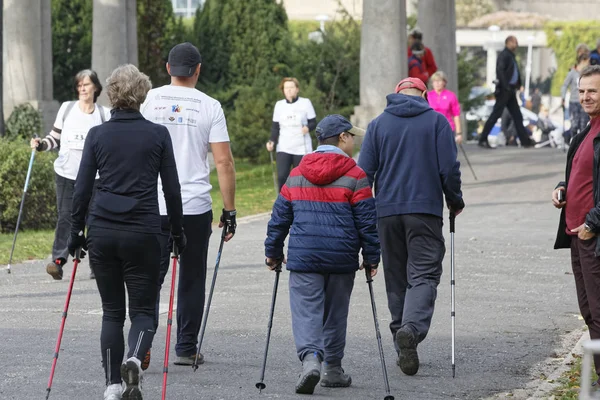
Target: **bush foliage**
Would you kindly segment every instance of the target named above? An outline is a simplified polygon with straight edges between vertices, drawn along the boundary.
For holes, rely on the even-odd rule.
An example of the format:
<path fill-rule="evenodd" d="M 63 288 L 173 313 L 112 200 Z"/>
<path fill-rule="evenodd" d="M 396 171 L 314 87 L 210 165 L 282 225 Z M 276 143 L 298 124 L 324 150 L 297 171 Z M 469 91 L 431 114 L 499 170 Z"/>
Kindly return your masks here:
<path fill-rule="evenodd" d="M 560 96 L 560 89 L 568 72 L 576 63 L 576 46 L 581 43 L 587 44 L 591 49 L 595 49 L 597 39 L 600 38 L 600 26 L 597 21 L 577 21 L 575 22 L 550 22 L 546 24 L 544 28 L 547 38 L 547 44 L 553 51 L 557 60 L 558 67 L 552 79 L 551 93 L 555 96 Z"/>
<path fill-rule="evenodd" d="M 10 116 L 6 122 L 6 132 L 5 137 L 8 139 L 30 139 L 36 134 L 41 135 L 42 125 L 42 115 L 40 111 L 35 109 L 31 104 L 25 103 L 14 108 Z"/>
<path fill-rule="evenodd" d="M 10 141 L 6 139 L 0 139 L 0 195 L 0 232 L 10 232 L 14 231 L 16 224 L 25 181 L 32 151 L 26 142 L 22 140 Z M 53 154 L 36 152 L 24 206 L 20 229 L 46 229 L 54 227 L 56 220 L 56 205 L 53 161 L 57 157 Z"/>

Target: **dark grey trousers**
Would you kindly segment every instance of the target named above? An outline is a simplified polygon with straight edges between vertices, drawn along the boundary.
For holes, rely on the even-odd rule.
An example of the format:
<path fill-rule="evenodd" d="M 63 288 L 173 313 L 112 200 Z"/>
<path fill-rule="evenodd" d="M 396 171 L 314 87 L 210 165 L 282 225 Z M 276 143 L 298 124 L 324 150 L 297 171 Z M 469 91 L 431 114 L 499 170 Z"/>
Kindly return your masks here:
<path fill-rule="evenodd" d="M 390 327 L 393 337 L 400 327 L 407 325 L 417 336 L 419 342 L 425 339 L 431 324 L 437 292 L 437 288 L 442 274 L 442 262 L 445 252 L 445 246 L 442 231 L 442 218 L 433 215 L 423 214 L 408 214 L 378 218 L 378 229 L 382 252 L 384 275 L 389 308 L 392 320 Z"/>
<path fill-rule="evenodd" d="M 58 218 L 56 224 L 55 235 L 52 252 L 52 259 L 53 261 L 61 258 L 67 261 L 69 256 L 67 245 L 67 241 L 69 237 L 71 226 L 71 218 L 73 194 L 75 181 L 70 179 L 65 178 L 55 173 L 56 194 Z"/>
<path fill-rule="evenodd" d="M 355 273 L 337 274 L 303 273 L 290 271 L 289 280 L 289 291 L 293 333 L 299 359 L 302 360 L 307 354 L 317 353 L 321 359 L 332 365 L 341 365 L 344 353 L 350 299 L 354 283 Z"/>

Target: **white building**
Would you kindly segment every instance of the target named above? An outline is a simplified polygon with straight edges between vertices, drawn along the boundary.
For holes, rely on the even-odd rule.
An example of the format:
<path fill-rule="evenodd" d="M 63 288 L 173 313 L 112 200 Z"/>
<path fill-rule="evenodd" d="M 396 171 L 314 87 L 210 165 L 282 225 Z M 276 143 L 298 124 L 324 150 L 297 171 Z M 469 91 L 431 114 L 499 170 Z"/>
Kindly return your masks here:
<path fill-rule="evenodd" d="M 194 16 L 197 9 L 203 2 L 203 0 L 171 0 L 172 2 L 174 12 L 177 16 L 190 17 Z"/>

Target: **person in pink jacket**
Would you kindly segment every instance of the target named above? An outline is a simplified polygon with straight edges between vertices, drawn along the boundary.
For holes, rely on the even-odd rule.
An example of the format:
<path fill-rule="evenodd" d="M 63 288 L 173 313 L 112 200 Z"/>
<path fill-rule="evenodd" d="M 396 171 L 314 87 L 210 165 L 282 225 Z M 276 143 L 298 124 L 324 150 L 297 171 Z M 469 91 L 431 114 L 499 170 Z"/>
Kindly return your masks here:
<path fill-rule="evenodd" d="M 462 133 L 460 119 L 460 105 L 457 96 L 451 91 L 446 89 L 447 81 L 447 77 L 445 73 L 441 71 L 437 71 L 431 78 L 433 90 L 429 91 L 427 97 L 429 104 L 433 110 L 442 114 L 446 117 L 455 135 L 456 144 L 462 143 Z"/>

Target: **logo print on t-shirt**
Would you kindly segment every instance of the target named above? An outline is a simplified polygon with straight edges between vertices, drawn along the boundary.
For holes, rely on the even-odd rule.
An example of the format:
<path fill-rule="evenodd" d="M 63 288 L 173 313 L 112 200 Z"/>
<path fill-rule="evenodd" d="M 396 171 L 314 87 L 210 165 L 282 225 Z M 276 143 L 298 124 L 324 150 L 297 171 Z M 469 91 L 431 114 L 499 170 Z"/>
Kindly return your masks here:
<path fill-rule="evenodd" d="M 177 121 L 178 123 L 182 123 L 183 122 L 183 118 L 182 117 L 178 117 Z"/>
<path fill-rule="evenodd" d="M 173 122 L 175 119 L 175 118 L 171 116 L 170 118 L 169 116 L 169 121 Z"/>
<path fill-rule="evenodd" d="M 177 113 L 181 112 L 181 107 L 178 105 L 173 105 L 172 108 L 172 112 Z"/>

